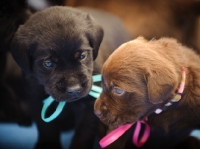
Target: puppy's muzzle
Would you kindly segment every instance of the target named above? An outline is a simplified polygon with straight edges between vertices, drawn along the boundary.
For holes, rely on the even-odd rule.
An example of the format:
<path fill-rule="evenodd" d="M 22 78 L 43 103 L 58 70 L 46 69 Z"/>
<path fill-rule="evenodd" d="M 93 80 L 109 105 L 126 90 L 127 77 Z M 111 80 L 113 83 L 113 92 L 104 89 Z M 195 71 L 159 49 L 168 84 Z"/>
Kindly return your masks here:
<path fill-rule="evenodd" d="M 105 113 L 107 112 L 107 108 L 104 104 L 103 106 L 100 100 L 100 98 L 97 98 L 94 105 L 94 111 L 95 115 L 99 118 L 102 118 L 103 116 L 102 112 Z"/>
<path fill-rule="evenodd" d="M 99 118 L 101 117 L 100 102 L 99 100 L 101 99 L 97 98 L 94 105 L 94 111 L 95 115 Z"/>
<path fill-rule="evenodd" d="M 100 118 L 101 116 L 101 111 L 99 110 L 95 110 L 94 112 L 97 117 Z"/>
<path fill-rule="evenodd" d="M 58 83 L 57 84 L 57 89 L 62 92 L 65 93 L 66 93 L 70 96 L 76 96 L 81 92 L 82 88 L 78 80 L 79 79 L 71 78 L 69 80 L 65 82 L 64 80 L 63 82 L 63 80 Z"/>
<path fill-rule="evenodd" d="M 77 95 L 80 91 L 81 90 L 81 86 L 78 84 L 74 84 L 73 86 L 69 86 L 67 87 L 67 91 L 68 95 L 73 96 Z"/>

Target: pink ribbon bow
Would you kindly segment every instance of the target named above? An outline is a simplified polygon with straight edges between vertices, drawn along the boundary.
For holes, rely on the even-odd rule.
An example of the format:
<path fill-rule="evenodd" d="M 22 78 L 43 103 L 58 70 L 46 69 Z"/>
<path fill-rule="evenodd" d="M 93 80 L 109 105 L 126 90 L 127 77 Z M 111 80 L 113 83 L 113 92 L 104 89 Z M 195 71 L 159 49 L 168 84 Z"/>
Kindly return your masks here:
<path fill-rule="evenodd" d="M 136 122 L 136 127 L 134 131 L 132 140 L 134 144 L 138 147 L 141 147 L 147 140 L 150 134 L 150 128 L 148 124 L 143 120 L 139 121 Z M 127 124 L 120 126 L 116 129 L 112 131 L 103 138 L 101 139 L 99 143 L 102 148 L 103 148 L 109 145 L 115 141 L 127 131 L 134 123 L 132 124 Z M 139 141 L 139 136 L 141 129 L 141 125 L 142 123 L 145 124 L 145 129 L 143 134 L 140 140 Z"/>

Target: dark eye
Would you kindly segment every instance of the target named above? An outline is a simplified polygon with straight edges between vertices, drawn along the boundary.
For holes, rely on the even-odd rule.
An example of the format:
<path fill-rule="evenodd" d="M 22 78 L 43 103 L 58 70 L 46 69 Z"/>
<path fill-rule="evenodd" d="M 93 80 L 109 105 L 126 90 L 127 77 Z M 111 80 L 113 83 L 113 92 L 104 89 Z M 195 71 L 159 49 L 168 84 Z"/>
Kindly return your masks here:
<path fill-rule="evenodd" d="M 87 54 L 81 53 L 79 57 L 80 61 L 81 60 L 85 59 L 86 55 Z"/>
<path fill-rule="evenodd" d="M 45 67 L 54 67 L 54 63 L 50 61 L 45 61 L 44 64 Z"/>
<path fill-rule="evenodd" d="M 117 94 L 120 95 L 122 95 L 124 92 L 125 91 L 117 87 L 114 87 L 112 91 Z"/>
<path fill-rule="evenodd" d="M 86 52 L 82 52 L 81 54 L 81 52 L 78 52 L 75 54 L 75 58 L 79 60 L 82 60 L 86 58 L 87 54 Z"/>

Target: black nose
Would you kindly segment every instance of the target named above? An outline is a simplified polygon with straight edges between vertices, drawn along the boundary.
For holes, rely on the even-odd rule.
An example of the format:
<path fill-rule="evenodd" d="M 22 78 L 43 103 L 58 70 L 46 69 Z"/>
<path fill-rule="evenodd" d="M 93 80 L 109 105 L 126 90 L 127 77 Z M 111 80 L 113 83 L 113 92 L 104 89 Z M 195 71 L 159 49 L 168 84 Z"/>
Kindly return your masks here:
<path fill-rule="evenodd" d="M 75 95 L 77 95 L 80 91 L 81 88 L 79 84 L 75 84 L 72 86 L 68 86 L 67 89 L 68 94 L 72 96 Z"/>

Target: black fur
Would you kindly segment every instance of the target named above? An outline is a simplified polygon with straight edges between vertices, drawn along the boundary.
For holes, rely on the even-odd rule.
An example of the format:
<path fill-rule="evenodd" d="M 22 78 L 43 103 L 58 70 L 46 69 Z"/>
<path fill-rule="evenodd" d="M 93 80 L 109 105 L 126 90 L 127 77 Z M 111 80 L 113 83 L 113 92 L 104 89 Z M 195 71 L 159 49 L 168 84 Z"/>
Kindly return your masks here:
<path fill-rule="evenodd" d="M 32 123 L 31 122 L 28 115 L 26 110 L 22 108 L 26 105 L 24 101 L 22 101 L 23 95 L 23 91 L 22 87 L 20 69 L 14 61 L 13 62 L 12 56 L 9 55 L 10 47 L 9 47 L 14 34 L 20 25 L 24 23 L 27 20 L 31 13 L 27 5 L 25 0 L 1 0 L 0 3 L 0 48 L 0 91 L 1 89 L 0 98 L 0 121 L 13 122 L 17 122 L 21 124 L 29 125 Z"/>

